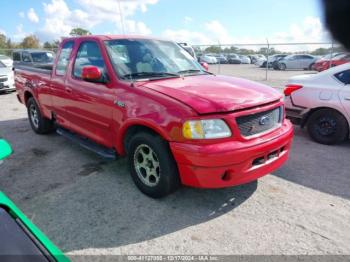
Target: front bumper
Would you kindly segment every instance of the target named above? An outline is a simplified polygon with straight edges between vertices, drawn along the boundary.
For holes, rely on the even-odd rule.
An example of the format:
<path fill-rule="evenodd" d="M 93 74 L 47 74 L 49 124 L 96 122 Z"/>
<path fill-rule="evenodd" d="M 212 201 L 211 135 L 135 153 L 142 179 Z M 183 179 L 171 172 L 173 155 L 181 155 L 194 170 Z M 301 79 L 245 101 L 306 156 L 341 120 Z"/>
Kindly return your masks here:
<path fill-rule="evenodd" d="M 172 152 L 178 165 L 181 181 L 184 185 L 203 188 L 220 188 L 238 185 L 253 181 L 279 168 L 288 158 L 293 136 L 293 128 L 291 123 L 286 119 L 282 126 L 269 134 L 265 135 L 263 139 L 256 139 L 244 142 L 238 141 L 225 142 L 216 144 L 200 145 L 171 142 L 170 145 Z"/>
<path fill-rule="evenodd" d="M 15 87 L 13 79 L 11 79 L 4 81 L 0 81 L 0 92 L 7 91 L 14 91 L 15 89 Z"/>

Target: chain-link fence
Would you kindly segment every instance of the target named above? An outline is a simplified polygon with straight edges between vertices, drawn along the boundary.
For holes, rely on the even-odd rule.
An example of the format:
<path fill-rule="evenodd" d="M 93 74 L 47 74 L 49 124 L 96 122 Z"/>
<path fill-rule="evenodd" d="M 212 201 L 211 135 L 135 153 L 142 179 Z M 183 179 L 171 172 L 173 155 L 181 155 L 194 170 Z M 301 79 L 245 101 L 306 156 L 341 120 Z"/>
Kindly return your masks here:
<path fill-rule="evenodd" d="M 244 71 L 253 73 L 252 70 L 254 68 L 257 79 L 253 80 L 268 80 L 276 74 L 272 71 L 311 71 L 320 71 L 339 64 L 334 61 L 342 56 L 339 55 L 345 52 L 338 44 L 331 43 L 269 43 L 267 40 L 266 43 L 241 44 L 243 43 L 233 44 L 203 45 L 197 45 L 193 46 L 198 59 L 201 62 L 209 63 L 211 72 L 219 74 L 228 74 L 232 75 L 234 71 L 238 71 L 238 76 L 244 76 Z"/>

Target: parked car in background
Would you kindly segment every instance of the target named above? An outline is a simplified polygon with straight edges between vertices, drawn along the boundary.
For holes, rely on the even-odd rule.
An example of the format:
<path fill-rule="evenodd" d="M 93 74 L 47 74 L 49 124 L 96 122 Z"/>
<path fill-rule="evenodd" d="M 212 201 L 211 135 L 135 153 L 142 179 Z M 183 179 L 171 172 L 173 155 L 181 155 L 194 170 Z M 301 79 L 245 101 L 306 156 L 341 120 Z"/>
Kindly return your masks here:
<path fill-rule="evenodd" d="M 312 70 L 312 68 L 317 58 L 314 56 L 306 54 L 297 54 L 295 55 L 289 55 L 283 58 L 278 62 L 278 66 L 280 70 L 298 69 L 307 70 Z"/>
<path fill-rule="evenodd" d="M 322 58 L 324 59 L 318 60 L 316 61 L 313 67 L 313 69 L 319 72 L 321 72 L 330 68 L 350 62 L 350 54 L 339 54 L 337 55 L 328 59 Z"/>
<path fill-rule="evenodd" d="M 251 60 L 248 56 L 244 55 L 239 55 L 239 59 L 240 59 L 242 64 L 251 64 Z"/>
<path fill-rule="evenodd" d="M 313 70 L 318 71 L 317 68 L 318 67 L 323 63 L 323 62 L 328 61 L 332 58 L 332 59 L 339 55 L 344 54 L 343 52 L 335 52 L 337 53 L 333 53 L 325 55 L 317 59 L 314 64 L 312 68 Z"/>
<path fill-rule="evenodd" d="M 227 64 L 228 62 L 226 57 L 222 54 L 209 54 L 207 55 L 212 56 L 216 58 L 217 62 L 217 63 L 222 64 Z"/>
<path fill-rule="evenodd" d="M 0 62 L 7 67 L 12 67 L 13 63 L 13 60 L 9 57 L 4 55 L 0 55 Z"/>
<path fill-rule="evenodd" d="M 9 58 L 5 56 L 0 56 L 0 92 L 14 91 L 15 90 L 14 79 L 14 75 L 12 69 L 12 60 Z"/>
<path fill-rule="evenodd" d="M 21 66 L 28 66 L 40 68 L 48 68 L 48 69 L 52 68 L 53 63 L 55 56 L 54 52 L 42 50 L 30 49 L 24 49 L 22 50 L 17 50 L 13 52 L 13 66 L 15 67 L 20 65 Z"/>
<path fill-rule="evenodd" d="M 297 76 L 290 78 L 284 90 L 287 115 L 293 122 L 307 127 L 308 132 L 313 139 L 318 142 L 324 144 L 333 144 L 341 142 L 349 138 L 350 112 L 350 62 L 330 69 L 317 74 L 312 74 Z"/>
<path fill-rule="evenodd" d="M 100 36 L 65 38 L 59 47 L 58 56 L 52 70 L 46 70 L 23 66 L 15 69 L 16 83 L 18 98 L 27 108 L 29 123 L 35 133 L 42 134 L 52 132 L 56 126 L 58 133 L 103 156 L 114 159 L 118 156 L 127 156 L 132 178 L 139 189 L 148 196 L 158 198 L 172 193 L 182 185 L 204 188 L 223 188 L 250 182 L 274 171 L 286 162 L 292 145 L 293 129 L 291 122 L 285 119 L 283 97 L 277 90 L 262 84 L 233 77 L 216 75 L 204 71 L 195 59 L 188 54 L 178 45 L 173 42 L 150 38 L 123 36 Z"/>
<path fill-rule="evenodd" d="M 275 62 L 276 65 L 276 61 L 280 61 L 278 60 L 282 59 L 288 55 L 280 54 L 275 54 L 268 57 L 268 66 L 270 68 L 272 68 Z M 260 59 L 262 60 L 258 60 L 256 64 L 257 65 L 263 68 L 266 68 L 267 60 L 267 59 Z"/>
<path fill-rule="evenodd" d="M 229 64 L 241 64 L 242 62 L 240 58 L 237 54 L 231 54 L 227 55 L 227 60 Z"/>
<path fill-rule="evenodd" d="M 262 60 L 264 60 L 265 59 L 266 61 L 266 57 L 264 55 L 260 54 L 254 54 L 256 55 L 251 55 L 251 62 L 252 64 L 256 64 L 259 59 Z"/>
<path fill-rule="evenodd" d="M 185 49 L 191 56 L 197 60 L 197 57 L 195 52 L 193 48 L 190 44 L 186 43 L 178 43 L 181 47 Z"/>
<path fill-rule="evenodd" d="M 281 56 L 277 58 L 271 63 L 271 67 L 275 70 L 280 70 L 279 67 L 279 61 L 285 58 L 287 55 L 282 55 L 284 56 Z"/>
<path fill-rule="evenodd" d="M 203 54 L 201 57 L 200 55 L 199 62 L 203 62 L 209 64 L 217 64 L 218 62 L 216 58 L 216 57 L 206 54 Z"/>

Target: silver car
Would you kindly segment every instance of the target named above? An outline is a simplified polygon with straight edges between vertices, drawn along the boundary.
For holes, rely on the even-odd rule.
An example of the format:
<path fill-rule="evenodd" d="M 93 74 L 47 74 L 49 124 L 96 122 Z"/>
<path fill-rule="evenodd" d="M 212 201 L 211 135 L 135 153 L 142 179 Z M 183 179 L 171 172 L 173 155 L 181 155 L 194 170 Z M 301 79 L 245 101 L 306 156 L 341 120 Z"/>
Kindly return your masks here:
<path fill-rule="evenodd" d="M 280 70 L 292 69 L 296 69 L 311 70 L 313 65 L 317 59 L 317 57 L 311 55 L 305 54 L 299 54 L 297 55 L 290 55 L 280 60 L 278 66 Z"/>

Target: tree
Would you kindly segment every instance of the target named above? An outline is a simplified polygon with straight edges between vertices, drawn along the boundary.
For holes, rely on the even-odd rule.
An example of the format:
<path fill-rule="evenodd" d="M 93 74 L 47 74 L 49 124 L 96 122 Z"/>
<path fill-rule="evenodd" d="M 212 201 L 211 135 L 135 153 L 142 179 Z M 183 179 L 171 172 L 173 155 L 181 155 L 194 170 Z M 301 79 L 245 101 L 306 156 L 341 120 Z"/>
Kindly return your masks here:
<path fill-rule="evenodd" d="M 205 49 L 205 53 L 221 53 L 222 51 L 221 47 L 219 46 L 209 46 L 209 47 Z"/>
<path fill-rule="evenodd" d="M 50 42 L 46 41 L 43 45 L 43 48 L 48 49 L 57 49 L 59 45 L 60 41 L 56 40 L 52 42 Z"/>
<path fill-rule="evenodd" d="M 38 48 L 40 47 L 40 43 L 38 38 L 34 35 L 30 35 L 26 37 L 25 37 L 20 44 L 20 47 L 25 48 Z"/>
<path fill-rule="evenodd" d="M 7 47 L 7 42 L 6 44 L 7 39 L 5 35 L 4 34 L 0 34 L 0 49 L 6 49 Z"/>
<path fill-rule="evenodd" d="M 70 33 L 71 36 L 80 36 L 87 35 L 91 35 L 91 32 L 85 29 L 81 28 L 73 28 Z"/>

